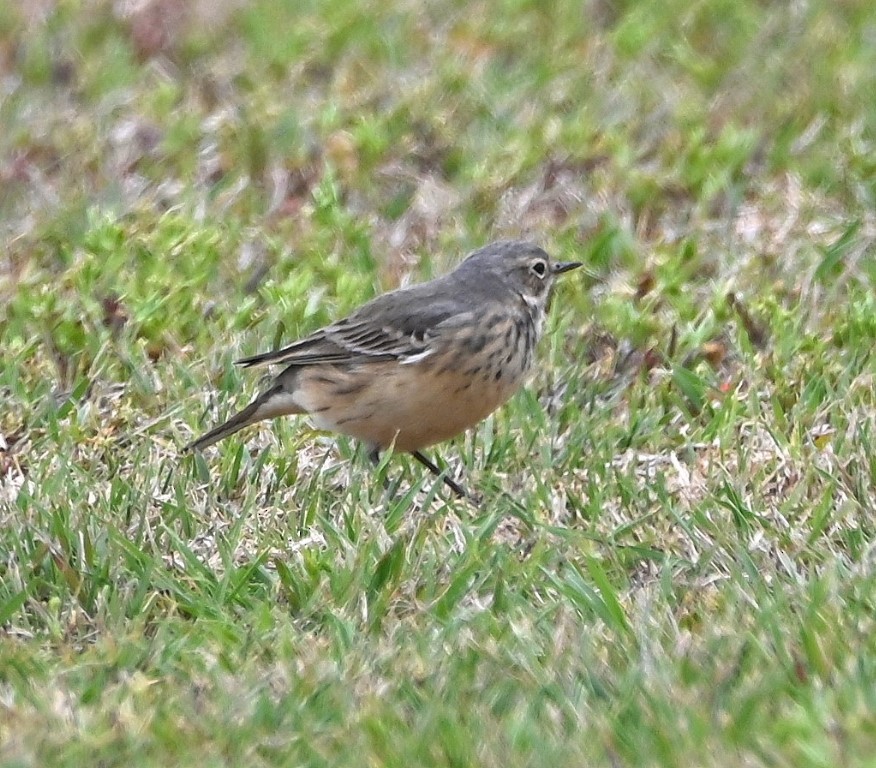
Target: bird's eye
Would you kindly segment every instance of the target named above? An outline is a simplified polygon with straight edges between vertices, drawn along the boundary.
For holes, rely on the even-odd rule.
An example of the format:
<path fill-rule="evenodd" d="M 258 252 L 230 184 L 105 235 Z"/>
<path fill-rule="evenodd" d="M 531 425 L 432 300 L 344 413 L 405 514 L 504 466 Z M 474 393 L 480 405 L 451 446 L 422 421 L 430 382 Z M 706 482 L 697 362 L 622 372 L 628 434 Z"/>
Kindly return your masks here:
<path fill-rule="evenodd" d="M 538 260 L 533 263 L 530 267 L 530 269 L 536 276 L 540 278 L 544 278 L 547 273 L 547 264 L 542 260 Z"/>

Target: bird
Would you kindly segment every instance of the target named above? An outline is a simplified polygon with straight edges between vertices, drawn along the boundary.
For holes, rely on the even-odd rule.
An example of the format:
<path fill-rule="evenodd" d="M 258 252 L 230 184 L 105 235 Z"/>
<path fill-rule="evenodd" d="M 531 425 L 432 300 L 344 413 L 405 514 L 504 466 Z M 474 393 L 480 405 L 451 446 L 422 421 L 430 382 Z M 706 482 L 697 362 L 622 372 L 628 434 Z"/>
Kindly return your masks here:
<path fill-rule="evenodd" d="M 242 367 L 284 366 L 267 387 L 244 409 L 184 447 L 185 452 L 200 451 L 258 421 L 294 414 L 307 414 L 315 428 L 353 437 L 365 444 L 369 459 L 376 464 L 382 451 L 406 452 L 439 477 L 460 497 L 470 494 L 423 453 L 423 449 L 449 439 L 476 425 L 508 400 L 519 389 L 531 367 L 556 278 L 583 265 L 577 261 L 554 261 L 537 243 L 501 239 L 472 252 L 451 273 L 380 295 L 346 316 L 285 347 L 237 360 Z"/>

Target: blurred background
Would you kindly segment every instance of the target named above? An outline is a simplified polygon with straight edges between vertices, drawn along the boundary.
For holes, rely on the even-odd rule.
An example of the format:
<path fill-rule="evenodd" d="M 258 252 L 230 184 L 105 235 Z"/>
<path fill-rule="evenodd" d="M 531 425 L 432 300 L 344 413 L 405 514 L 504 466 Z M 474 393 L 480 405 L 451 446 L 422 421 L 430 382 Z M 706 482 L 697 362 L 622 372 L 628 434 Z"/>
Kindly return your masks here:
<path fill-rule="evenodd" d="M 698 2 L 423 2 L 271 2 L 158 0 L 54 2 L 36 0 L 0 8 L 0 180 L 0 227 L 5 245 L 0 268 L 5 345 L 20 351 L 41 327 L 61 356 L 88 346 L 109 327 L 131 322 L 153 355 L 197 336 L 205 311 L 221 312 L 213 324 L 250 325 L 277 300 L 264 281 L 314 297 L 327 289 L 347 309 L 367 290 L 394 287 L 415 268 L 419 279 L 456 262 L 464 252 L 500 236 L 531 236 L 565 256 L 584 255 L 594 277 L 643 289 L 666 264 L 688 285 L 712 278 L 737 281 L 737 288 L 769 286 L 778 300 L 806 288 L 822 248 L 849 236 L 852 262 L 873 235 L 875 30 L 872 9 L 865 1 L 770 3 L 705 0 Z M 283 308 L 292 324 L 317 307 Z"/>

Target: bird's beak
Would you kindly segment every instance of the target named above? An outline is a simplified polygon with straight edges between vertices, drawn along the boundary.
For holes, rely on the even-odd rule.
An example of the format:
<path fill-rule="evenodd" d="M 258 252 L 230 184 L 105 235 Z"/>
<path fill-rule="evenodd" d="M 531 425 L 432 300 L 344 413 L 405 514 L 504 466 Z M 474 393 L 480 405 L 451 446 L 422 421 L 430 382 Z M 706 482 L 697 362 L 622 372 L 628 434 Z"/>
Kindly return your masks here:
<path fill-rule="evenodd" d="M 578 268 L 584 265 L 580 262 L 558 262 L 553 265 L 553 273 L 556 275 L 564 273 Z"/>

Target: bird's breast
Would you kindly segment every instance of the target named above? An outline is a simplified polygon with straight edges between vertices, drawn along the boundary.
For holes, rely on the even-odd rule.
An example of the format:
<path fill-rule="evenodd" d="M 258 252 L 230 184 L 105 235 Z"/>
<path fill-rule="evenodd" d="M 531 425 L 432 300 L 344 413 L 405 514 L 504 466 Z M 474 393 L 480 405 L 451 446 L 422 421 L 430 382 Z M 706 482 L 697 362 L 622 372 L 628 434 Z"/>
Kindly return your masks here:
<path fill-rule="evenodd" d="M 412 451 L 446 440 L 477 424 L 509 399 L 520 386 L 531 363 L 538 331 L 527 313 L 483 318 L 483 322 L 436 339 L 431 353 L 414 362 L 386 361 L 348 366 L 315 366 L 301 370 L 297 381 L 298 399 L 310 414 L 316 426 L 355 437 L 371 445 L 385 447 L 394 444 L 397 450 Z"/>

